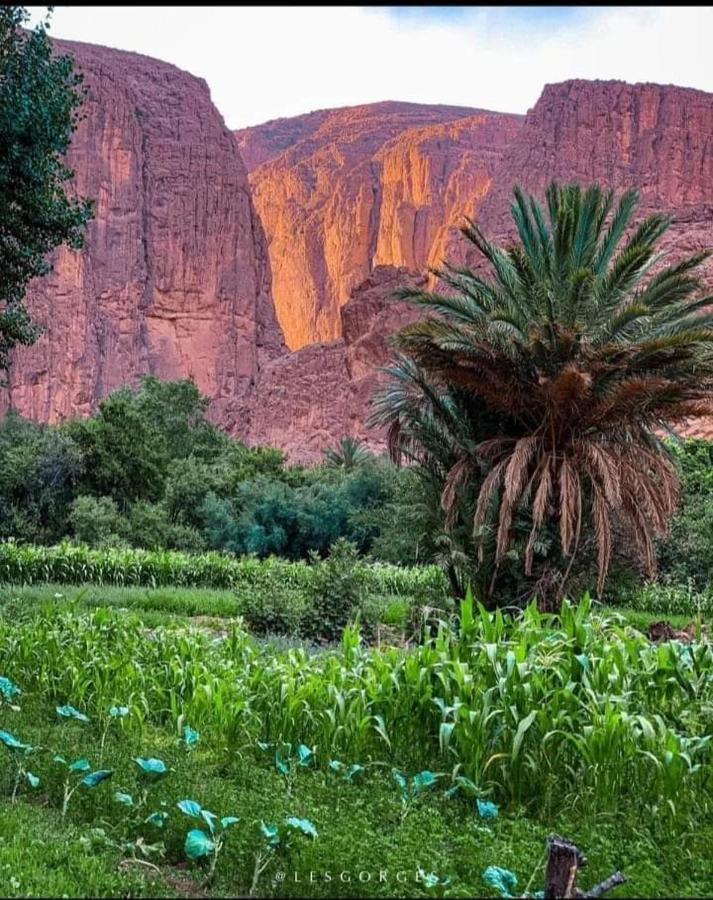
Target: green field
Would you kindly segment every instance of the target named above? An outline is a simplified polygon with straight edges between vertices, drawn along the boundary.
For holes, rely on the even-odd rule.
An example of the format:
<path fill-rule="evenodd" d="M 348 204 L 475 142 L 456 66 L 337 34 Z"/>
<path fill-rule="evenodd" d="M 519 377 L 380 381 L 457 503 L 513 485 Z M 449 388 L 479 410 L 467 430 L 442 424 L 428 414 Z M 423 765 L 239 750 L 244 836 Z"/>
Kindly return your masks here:
<path fill-rule="evenodd" d="M 611 896 L 709 896 L 713 887 L 713 816 L 710 805 L 711 719 L 713 656 L 707 644 L 652 646 L 621 618 L 566 606 L 559 621 L 528 610 L 520 622 L 478 611 L 419 647 L 361 648 L 350 630 L 339 647 L 303 649 L 297 640 L 255 641 L 235 625 L 234 593 L 214 590 L 4 585 L 0 591 L 0 672 L 23 692 L 0 706 L 0 729 L 35 749 L 26 755 L 4 747 L 0 789 L 6 798 L 0 829 L 0 871 L 5 895 L 247 896 L 257 867 L 266 865 L 252 893 L 264 896 L 499 896 L 482 878 L 487 866 L 503 866 L 518 875 L 517 892 L 541 890 L 546 836 L 554 831 L 573 839 L 586 852 L 585 887 L 621 868 L 631 880 Z M 200 825 L 175 806 L 188 798 L 221 816 L 236 815 L 209 885 L 202 862 L 188 862 L 183 848 L 187 831 Z M 93 770 L 112 769 L 111 778 L 93 788 L 79 787 L 61 818 L 64 766 L 52 760 L 56 753 L 68 761 L 86 756 Z M 394 769 L 412 778 L 418 772 L 438 776 L 409 799 L 393 776 Z M 150 785 L 133 758 L 159 757 L 170 770 Z M 289 829 L 283 824 L 290 815 L 313 823 L 317 838 Z M 279 826 L 282 844 L 270 850 L 260 823 Z M 36 789 L 22 776 L 12 805 L 16 763 L 40 779 Z M 55 707 L 69 704 L 90 719 L 86 723 L 58 715 Z M 476 800 L 495 802 L 499 812 L 493 820 L 480 816 Z M 117 790 L 138 802 L 146 786 L 146 802 L 137 809 L 116 801 Z M 169 814 L 162 829 L 144 821 L 152 811 Z M 418 870 L 451 882 L 428 888 Z M 201 735 L 192 747 L 185 741 L 185 724 Z M 312 751 L 301 766 L 296 749 L 301 743 Z M 112 705 L 126 706 L 126 717 L 109 716 Z M 365 767 L 348 778 L 343 776 L 354 763 Z M 334 759 L 345 764 L 339 773 L 329 766 Z M 138 839 L 154 849 L 143 855 Z"/>

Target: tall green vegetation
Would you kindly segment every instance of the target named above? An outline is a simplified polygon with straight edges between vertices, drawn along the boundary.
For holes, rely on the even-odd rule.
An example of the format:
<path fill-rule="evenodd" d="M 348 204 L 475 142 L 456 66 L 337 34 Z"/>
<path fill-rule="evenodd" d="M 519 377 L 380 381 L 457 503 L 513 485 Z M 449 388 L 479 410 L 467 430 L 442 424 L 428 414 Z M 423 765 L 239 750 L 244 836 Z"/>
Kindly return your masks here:
<path fill-rule="evenodd" d="M 600 592 L 614 554 L 622 548 L 651 575 L 656 566 L 655 539 L 663 535 L 676 506 L 679 485 L 674 461 L 659 436 L 662 430 L 713 408 L 713 297 L 701 295 L 696 269 L 708 254 L 700 252 L 668 267 L 659 266 L 658 243 L 671 221 L 656 213 L 632 227 L 637 194 L 629 190 L 619 200 L 596 185 L 586 188 L 551 185 L 546 192 L 546 209 L 516 187 L 512 213 L 519 240 L 507 248 L 491 243 L 471 221 L 461 230 L 489 264 L 490 275 L 448 264 L 437 273 L 449 293 L 404 289 L 396 294 L 432 314 L 398 333 L 395 342 L 400 353 L 390 370 L 389 384 L 377 400 L 374 421 L 388 427 L 392 455 L 415 462 L 426 484 L 438 487 L 446 527 L 464 543 L 471 535 L 478 554 L 481 594 L 491 596 L 502 587 L 509 561 L 531 578 L 531 589 L 545 601 L 557 602 L 594 555 Z"/>
<path fill-rule="evenodd" d="M 81 76 L 74 72 L 71 56 L 53 56 L 51 43 L 47 34 L 48 19 L 29 32 L 23 28 L 29 18 L 28 10 L 19 6 L 5 6 L 0 9 L 0 373 L 5 373 L 10 363 L 10 354 L 15 346 L 34 342 L 40 332 L 22 301 L 30 279 L 48 272 L 50 266 L 45 256 L 62 243 L 78 249 L 82 243 L 84 226 L 91 214 L 91 202 L 67 196 L 64 187 L 73 174 L 62 161 L 79 120 L 79 108 L 83 98 L 80 90 Z"/>
<path fill-rule="evenodd" d="M 288 465 L 283 452 L 271 447 L 251 448 L 230 438 L 206 419 L 208 401 L 191 381 L 163 382 L 148 375 L 137 388 L 121 387 L 102 401 L 93 416 L 56 426 L 39 425 L 12 413 L 0 421 L 0 537 L 47 545 L 68 538 L 97 547 L 225 551 L 238 554 L 278 555 L 291 559 L 307 559 L 312 551 L 324 557 L 335 540 L 346 537 L 364 554 L 379 540 L 384 554 L 390 545 L 387 534 L 401 534 L 396 542 L 404 555 L 381 557 L 396 562 L 418 562 L 408 546 L 417 540 L 405 533 L 396 516 L 383 514 L 409 480 L 408 473 L 399 471 L 387 461 L 361 449 L 348 465 L 319 465 L 309 468 Z"/>

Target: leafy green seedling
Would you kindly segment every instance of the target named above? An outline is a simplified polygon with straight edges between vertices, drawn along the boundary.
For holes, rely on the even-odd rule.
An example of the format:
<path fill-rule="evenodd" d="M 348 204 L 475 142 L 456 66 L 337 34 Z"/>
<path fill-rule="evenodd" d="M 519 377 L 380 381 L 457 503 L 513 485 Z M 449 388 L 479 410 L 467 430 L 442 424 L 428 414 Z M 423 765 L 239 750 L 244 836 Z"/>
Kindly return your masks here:
<path fill-rule="evenodd" d="M 177 730 L 179 737 L 186 749 L 190 750 L 200 742 L 200 733 L 189 725 L 185 723 L 185 718 L 183 714 L 178 717 L 177 724 Z"/>
<path fill-rule="evenodd" d="M 65 818 L 71 798 L 79 787 L 94 788 L 112 776 L 114 770 L 99 770 L 91 771 L 91 763 L 85 758 L 78 758 L 70 763 L 63 757 L 56 755 L 53 760 L 67 769 L 64 785 L 61 817 Z"/>
<path fill-rule="evenodd" d="M 223 847 L 227 829 L 240 820 L 234 816 L 225 816 L 219 819 L 217 815 L 202 807 L 197 801 L 187 799 L 177 802 L 178 809 L 192 818 L 203 819 L 208 828 L 208 832 L 200 828 L 191 829 L 186 835 L 184 847 L 186 856 L 191 860 L 197 860 L 210 857 L 210 864 L 205 881 L 206 885 L 213 879 L 218 857 Z M 219 820 L 220 829 L 216 831 L 216 824 Z"/>
<path fill-rule="evenodd" d="M 148 824 L 162 829 L 169 816 L 165 811 L 155 811 L 144 817 L 145 808 L 148 801 L 150 788 L 170 771 L 162 759 L 151 757 L 135 757 L 135 761 L 139 770 L 139 776 L 141 783 L 141 793 L 136 798 L 128 792 L 117 790 L 114 795 L 115 801 L 131 810 L 128 824 L 133 828 L 138 827 L 142 824 Z"/>
<path fill-rule="evenodd" d="M 57 706 L 56 709 L 58 715 L 64 718 L 72 719 L 84 723 L 89 723 L 89 718 L 71 705 L 68 704 L 63 706 Z"/>
<path fill-rule="evenodd" d="M 39 786 L 39 778 L 27 770 L 26 765 L 26 759 L 27 755 L 33 752 L 35 748 L 30 745 L 23 742 L 10 733 L 5 731 L 0 731 L 0 740 L 10 751 L 13 757 L 15 764 L 15 776 L 11 798 L 11 803 L 15 803 L 20 783 L 24 779 L 34 788 Z"/>
<path fill-rule="evenodd" d="M 424 770 L 416 774 L 411 778 L 395 769 L 392 769 L 392 777 L 399 787 L 402 807 L 401 820 L 405 819 L 419 795 L 426 789 L 434 784 L 441 775 L 428 770 Z"/>
<path fill-rule="evenodd" d="M 258 849 L 254 855 L 254 865 L 249 896 L 254 896 L 257 890 L 260 877 L 270 864 L 280 844 L 279 828 L 273 824 L 268 824 L 261 820 L 260 828 L 260 832 L 262 840 Z"/>
<path fill-rule="evenodd" d="M 287 850 L 290 845 L 290 833 L 297 832 L 315 839 L 319 836 L 317 830 L 310 820 L 293 817 L 287 817 L 284 824 L 288 830 L 283 836 L 277 825 L 261 822 L 260 829 L 262 842 L 254 856 L 255 861 L 249 896 L 255 896 L 261 875 L 267 868 L 278 850 Z"/>
<path fill-rule="evenodd" d="M 363 772 L 365 768 L 362 764 L 355 763 L 349 766 L 338 760 L 331 760 L 329 763 L 329 769 L 339 775 L 343 781 L 351 782 L 355 776 Z"/>
<path fill-rule="evenodd" d="M 8 678 L 4 676 L 0 676 L 0 706 L 7 703 L 13 711 L 19 711 L 20 707 L 17 703 L 13 702 L 21 693 L 21 689 Z"/>
<path fill-rule="evenodd" d="M 258 741 L 258 747 L 264 751 L 275 749 L 274 758 L 275 767 L 279 774 L 285 777 L 287 784 L 287 793 L 291 794 L 295 773 L 301 768 L 308 768 L 314 763 L 315 759 L 314 749 L 304 744 L 298 744 L 294 750 L 291 742 L 282 742 L 277 745 L 271 742 L 264 742 Z"/>
<path fill-rule="evenodd" d="M 109 709 L 102 732 L 100 744 L 99 760 L 100 764 L 103 760 L 104 748 L 107 735 L 110 727 L 115 723 L 122 720 L 128 716 L 130 711 L 128 707 L 115 705 Z"/>

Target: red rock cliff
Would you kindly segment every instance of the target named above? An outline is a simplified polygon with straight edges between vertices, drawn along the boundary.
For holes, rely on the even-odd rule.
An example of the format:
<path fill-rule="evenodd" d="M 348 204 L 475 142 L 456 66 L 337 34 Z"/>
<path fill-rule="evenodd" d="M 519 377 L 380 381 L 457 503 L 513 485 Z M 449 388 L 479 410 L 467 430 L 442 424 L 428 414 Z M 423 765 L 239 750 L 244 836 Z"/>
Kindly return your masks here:
<path fill-rule="evenodd" d="M 251 203 L 247 175 L 233 137 L 212 104 L 206 83 L 168 64 L 138 55 L 89 45 L 57 41 L 58 50 L 73 54 L 90 90 L 84 109 L 87 115 L 74 137 L 68 161 L 75 172 L 74 186 L 79 194 L 96 199 L 96 217 L 89 225 L 83 251 L 60 250 L 54 257 L 54 272 L 32 284 L 28 304 L 47 329 L 36 346 L 16 351 L 9 390 L 2 401 L 39 420 L 56 421 L 73 414 L 86 414 L 111 390 L 148 372 L 167 378 L 193 376 L 201 390 L 213 399 L 211 415 L 241 433 L 247 432 L 246 405 L 262 361 L 282 351 L 283 343 L 271 303 L 265 238 Z"/>
<path fill-rule="evenodd" d="M 427 278 L 404 268 L 379 266 L 353 291 L 349 300 L 341 309 L 341 328 L 344 336 L 331 342 L 316 343 L 275 359 L 263 368 L 255 401 L 256 411 L 252 418 L 251 442 L 275 445 L 285 450 L 293 461 L 307 463 L 319 460 L 324 449 L 346 435 L 366 439 L 370 447 L 379 450 L 384 448 L 383 436 L 365 427 L 371 401 L 381 377 L 377 370 L 389 356 L 389 337 L 395 330 L 420 316 L 410 305 L 390 299 L 393 292 L 398 286 L 424 286 Z"/>
<path fill-rule="evenodd" d="M 546 86 L 536 105 L 527 115 L 523 127 L 512 142 L 494 176 L 492 187 L 480 210 L 481 225 L 491 236 L 509 234 L 509 207 L 515 182 L 541 195 L 550 180 L 575 180 L 585 184 L 596 181 L 620 191 L 634 186 L 641 194 L 637 217 L 658 209 L 674 215 L 674 222 L 662 245 L 674 254 L 684 255 L 713 243 L 713 94 L 691 89 L 651 84 L 628 84 L 623 82 L 575 80 Z M 709 261 L 708 273 L 713 276 L 713 268 Z"/>
<path fill-rule="evenodd" d="M 549 180 L 599 181 L 620 191 L 633 185 L 642 193 L 637 216 L 659 209 L 673 214 L 674 222 L 664 241 L 670 260 L 713 244 L 713 94 L 678 87 L 607 82 L 574 81 L 548 86 L 523 123 L 476 114 L 453 122 L 408 129 L 383 145 L 374 158 L 378 162 L 381 203 L 373 261 L 390 261 L 419 270 L 443 251 L 449 258 L 477 260 L 465 252 L 469 246 L 452 225 L 462 212 L 474 213 L 489 236 L 501 239 L 509 234 L 511 191 L 516 182 L 541 195 Z M 303 349 L 267 369 L 264 386 L 270 426 L 261 421 L 260 437 L 284 447 L 297 459 L 314 458 L 322 448 L 345 434 L 367 436 L 378 447 L 379 435 L 369 435 L 363 428 L 368 394 L 374 387 L 373 368 L 382 364 L 389 353 L 385 336 L 400 322 L 385 298 L 398 281 L 416 277 L 406 270 L 377 269 L 340 312 L 344 340 Z M 361 318 L 369 324 L 354 331 L 349 323 Z M 713 262 L 707 261 L 707 276 L 713 285 Z M 480 129 L 493 130 L 481 140 Z M 305 261 L 300 250 L 297 265 Z"/>
<path fill-rule="evenodd" d="M 295 120 L 281 120 L 237 133 L 238 141 L 252 161 L 265 160 L 251 172 L 254 201 L 268 238 L 276 311 L 288 345 L 294 348 L 340 336 L 339 309 L 375 265 L 406 265 L 420 270 L 439 258 L 450 223 L 458 219 L 465 209 L 474 215 L 503 151 L 517 133 L 521 118 L 465 108 L 388 102 L 310 114 Z"/>

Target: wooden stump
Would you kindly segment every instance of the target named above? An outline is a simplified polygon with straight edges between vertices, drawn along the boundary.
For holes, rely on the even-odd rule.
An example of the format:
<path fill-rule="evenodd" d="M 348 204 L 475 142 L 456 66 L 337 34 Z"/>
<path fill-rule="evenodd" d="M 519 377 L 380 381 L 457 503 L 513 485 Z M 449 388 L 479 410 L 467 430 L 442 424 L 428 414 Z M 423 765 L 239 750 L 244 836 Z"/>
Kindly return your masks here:
<path fill-rule="evenodd" d="M 618 871 L 588 891 L 583 891 L 576 886 L 578 870 L 586 866 L 586 858 L 573 842 L 554 834 L 548 837 L 548 857 L 545 878 L 545 900 L 569 900 L 569 898 L 597 898 L 615 886 L 623 883 L 628 879 Z"/>

